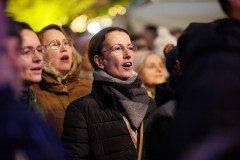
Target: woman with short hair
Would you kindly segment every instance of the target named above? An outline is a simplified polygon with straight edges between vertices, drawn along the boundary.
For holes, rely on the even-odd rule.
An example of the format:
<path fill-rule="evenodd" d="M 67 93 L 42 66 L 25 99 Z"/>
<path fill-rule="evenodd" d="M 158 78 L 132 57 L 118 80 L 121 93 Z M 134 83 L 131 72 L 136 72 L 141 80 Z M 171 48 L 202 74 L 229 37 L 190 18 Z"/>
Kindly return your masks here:
<path fill-rule="evenodd" d="M 143 144 L 143 138 L 146 132 L 147 127 L 153 111 L 156 107 L 155 102 L 151 99 L 149 97 L 145 88 L 141 87 L 142 81 L 132 69 L 135 47 L 131 41 L 128 33 L 126 30 L 116 27 L 108 27 L 95 34 L 90 41 L 88 53 L 91 64 L 95 70 L 93 74 L 94 78 L 92 92 L 88 95 L 73 102 L 67 107 L 64 122 L 64 127 L 62 139 L 65 148 L 68 154 L 70 159 L 109 159 L 107 160 L 145 159 L 145 148 Z"/>

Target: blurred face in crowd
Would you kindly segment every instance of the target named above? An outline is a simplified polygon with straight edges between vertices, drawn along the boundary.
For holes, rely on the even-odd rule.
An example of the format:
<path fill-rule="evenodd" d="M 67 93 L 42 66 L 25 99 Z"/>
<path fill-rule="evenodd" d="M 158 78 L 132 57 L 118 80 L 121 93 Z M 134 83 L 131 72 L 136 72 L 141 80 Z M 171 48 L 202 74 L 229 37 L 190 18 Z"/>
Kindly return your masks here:
<path fill-rule="evenodd" d="M 133 72 L 132 69 L 133 60 L 133 56 L 135 48 L 132 46 L 130 38 L 125 32 L 117 31 L 113 31 L 111 32 L 106 34 L 105 40 L 103 43 L 102 52 L 102 56 L 96 55 L 95 54 L 94 60 L 98 67 L 102 69 L 109 74 L 114 77 L 123 80 L 125 80 L 131 77 Z"/>
<path fill-rule="evenodd" d="M 83 48 L 85 48 L 81 51 L 84 52 L 83 54 L 84 58 L 83 56 L 82 66 L 82 69 L 84 69 L 88 71 L 94 71 L 94 70 L 89 60 L 88 52 L 87 48 L 88 48 L 89 43 L 85 43 L 87 44 L 84 44 Z"/>
<path fill-rule="evenodd" d="M 46 55 L 44 56 L 44 60 L 50 63 L 56 70 L 60 72 L 63 76 L 67 74 L 71 68 L 72 60 L 72 47 L 71 49 L 72 44 L 71 41 L 68 40 L 61 31 L 55 29 L 51 29 L 44 32 L 42 40 L 42 43 L 47 46 Z"/>
<path fill-rule="evenodd" d="M 165 64 L 162 59 L 161 59 L 159 55 L 155 54 L 149 54 L 146 58 L 145 63 L 143 68 L 140 72 L 139 74 L 145 86 L 152 87 L 157 86 L 155 85 L 160 84 L 166 81 L 165 75 L 166 73 L 166 69 Z"/>
<path fill-rule="evenodd" d="M 29 85 L 33 83 L 37 83 L 41 81 L 42 66 L 43 60 L 44 49 L 39 40 L 36 34 L 32 31 L 27 29 L 23 29 L 20 34 L 22 38 L 22 42 L 21 53 L 19 57 L 19 61 L 23 67 L 23 69 L 20 73 L 21 78 L 24 82 L 25 85 Z"/>
<path fill-rule="evenodd" d="M 157 36 L 153 34 L 152 31 L 148 30 L 144 30 L 143 34 L 145 39 L 147 43 L 147 47 L 149 50 L 153 50 L 154 48 L 154 41 L 156 37 Z"/>

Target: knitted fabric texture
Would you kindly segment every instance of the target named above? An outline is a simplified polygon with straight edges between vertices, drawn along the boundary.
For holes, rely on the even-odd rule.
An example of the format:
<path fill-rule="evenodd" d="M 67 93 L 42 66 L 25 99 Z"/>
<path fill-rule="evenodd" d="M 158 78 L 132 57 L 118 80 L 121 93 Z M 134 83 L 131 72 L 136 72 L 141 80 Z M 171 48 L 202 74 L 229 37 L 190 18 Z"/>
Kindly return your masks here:
<path fill-rule="evenodd" d="M 108 82 L 109 89 L 112 91 L 120 105 L 121 109 L 119 110 L 123 109 L 125 113 L 127 118 L 132 126 L 136 129 L 138 129 L 147 112 L 150 99 L 145 88 L 141 87 L 142 82 L 135 72 L 133 76 L 126 80 L 121 80 L 117 78 L 115 78 L 111 76 L 105 72 L 101 70 L 99 71 L 95 71 L 93 74 L 95 82 L 96 81 L 101 81 Z"/>

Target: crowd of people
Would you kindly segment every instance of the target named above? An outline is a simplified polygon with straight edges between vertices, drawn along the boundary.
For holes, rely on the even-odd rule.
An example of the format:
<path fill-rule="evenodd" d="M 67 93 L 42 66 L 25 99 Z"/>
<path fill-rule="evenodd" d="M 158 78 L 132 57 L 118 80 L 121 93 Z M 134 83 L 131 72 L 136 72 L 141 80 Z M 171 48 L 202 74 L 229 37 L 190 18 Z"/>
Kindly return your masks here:
<path fill-rule="evenodd" d="M 103 160 L 160 160 L 216 160 L 240 159 L 239 149 L 240 113 L 239 88 L 240 76 L 239 36 L 240 32 L 240 0 L 218 0 L 228 18 L 221 19 L 206 23 L 192 23 L 183 31 L 170 32 L 166 27 L 146 26 L 142 35 L 133 35 L 123 28 L 115 27 L 107 27 L 92 36 L 75 35 L 68 27 L 51 24 L 45 27 L 40 32 L 34 32 L 30 25 L 24 22 L 15 21 L 4 13 L 6 1 L 0 1 L 0 93 L 1 97 L 0 102 L 0 126 L 2 130 L 0 134 L 0 159 L 28 160 L 32 159 L 43 160 L 66 160 L 70 159 Z"/>

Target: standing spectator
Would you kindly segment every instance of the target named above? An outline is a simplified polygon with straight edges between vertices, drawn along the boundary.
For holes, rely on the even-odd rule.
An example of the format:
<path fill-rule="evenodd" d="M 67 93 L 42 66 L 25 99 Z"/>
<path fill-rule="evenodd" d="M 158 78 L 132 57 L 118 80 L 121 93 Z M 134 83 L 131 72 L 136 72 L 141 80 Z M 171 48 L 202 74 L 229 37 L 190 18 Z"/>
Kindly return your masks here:
<path fill-rule="evenodd" d="M 154 42 L 158 35 L 157 31 L 157 27 L 152 25 L 147 25 L 144 30 L 143 33 L 143 35 L 147 43 L 147 49 L 151 51 L 154 50 Z"/>
<path fill-rule="evenodd" d="M 89 42 L 91 38 L 88 36 L 83 36 L 78 38 L 77 38 L 74 44 L 74 45 L 76 49 L 80 54 L 83 60 L 81 69 L 80 74 L 80 78 L 86 79 L 92 82 L 93 80 L 93 72 L 94 70 L 89 60 L 88 54 L 88 50 Z"/>
<path fill-rule="evenodd" d="M 32 87 L 36 93 L 37 98 L 37 102 L 41 104 L 45 112 L 46 117 L 49 122 L 55 129 L 60 138 L 63 128 L 63 121 L 66 107 L 73 101 L 76 99 L 86 95 L 91 92 L 91 84 L 89 81 L 79 78 L 81 68 L 81 64 L 82 60 L 80 56 L 73 47 L 71 41 L 67 39 L 66 35 L 62 28 L 56 25 L 49 25 L 42 29 L 39 34 L 39 38 L 41 43 L 46 46 L 46 53 L 44 56 L 43 69 L 42 78 L 41 82 L 37 84 L 32 86 Z"/>
<path fill-rule="evenodd" d="M 1 130 L 0 135 L 0 159 L 9 160 L 20 160 L 64 160 L 66 159 L 63 151 L 58 141 L 50 127 L 41 119 L 34 114 L 30 109 L 20 103 L 14 98 L 14 94 L 15 90 L 12 89 L 11 86 L 14 82 L 19 84 L 18 71 L 21 70 L 18 64 L 18 58 L 19 48 L 15 46 L 21 45 L 19 43 L 19 39 L 15 39 L 9 37 L 9 33 L 13 32 L 9 30 L 13 28 L 7 23 L 6 18 L 4 14 L 5 5 L 6 1 L 2 0 L 0 2 L 0 23 L 1 27 L 0 36 L 0 95 L 0 126 Z M 17 53 L 14 56 L 13 53 Z"/>
<path fill-rule="evenodd" d="M 169 139 L 169 154 L 170 158 L 175 160 L 180 159 L 187 159 L 185 158 L 194 152 L 192 145 L 196 149 L 208 143 L 203 144 L 199 141 L 206 142 L 211 135 L 225 134 L 228 132 L 237 133 L 240 127 L 239 119 L 240 111 L 240 93 L 240 44 L 240 5 L 239 0 L 219 0 L 220 4 L 229 17 L 229 18 L 220 19 L 210 23 L 194 23 L 190 24 L 179 39 L 178 44 L 178 55 L 181 63 L 182 73 L 181 90 L 176 109 L 176 115 L 170 130 Z M 220 153 L 216 157 L 212 157 L 212 159 L 224 159 Z M 218 147 L 225 145 L 224 141 L 218 141 Z M 207 154 L 211 155 L 215 154 L 213 149 Z M 234 158 L 225 158 L 229 160 Z M 239 154 L 239 147 L 237 151 Z"/>
<path fill-rule="evenodd" d="M 20 96 L 23 103 L 26 104 L 32 108 L 34 112 L 40 116 L 45 119 L 45 115 L 42 106 L 36 102 L 35 92 L 31 89 L 28 87 L 33 84 L 41 81 L 41 80 L 43 57 L 44 52 L 45 54 L 46 47 L 42 45 L 41 44 L 36 34 L 31 28 L 29 25 L 23 22 L 14 22 L 16 28 L 20 34 L 22 41 L 21 46 L 17 47 L 21 47 L 20 52 L 18 58 L 19 64 L 20 64 L 22 68 L 20 72 L 20 76 L 22 83 Z"/>
<path fill-rule="evenodd" d="M 144 37 L 143 35 L 132 35 L 131 38 L 133 46 L 134 44 L 137 48 L 137 49 L 134 53 L 134 55 L 136 55 L 142 52 L 147 49 L 147 42 Z"/>
<path fill-rule="evenodd" d="M 171 44 L 168 44 L 164 49 L 164 54 L 166 57 L 166 67 L 170 75 L 170 77 L 168 78 L 166 83 L 158 84 L 156 87 L 156 95 L 155 99 L 158 109 L 154 112 L 153 117 L 151 122 L 149 125 L 149 133 L 145 140 L 146 145 L 147 159 L 152 160 L 166 159 L 166 155 L 168 151 L 166 147 L 166 141 L 168 134 L 169 126 L 174 118 L 175 114 L 176 106 L 176 97 L 178 97 L 178 92 L 179 82 L 181 78 L 181 69 L 179 61 L 177 58 L 177 47 Z"/>
<path fill-rule="evenodd" d="M 89 53 L 90 62 L 95 70 L 94 75 L 93 88 L 90 94 L 71 103 L 67 108 L 64 121 L 63 142 L 69 156 L 69 159 L 94 159 L 98 160 L 103 159 L 114 160 L 139 159 L 145 159 L 145 147 L 142 142 L 146 132 L 146 127 L 147 127 L 153 111 L 156 107 L 154 101 L 150 98 L 148 96 L 145 88 L 141 87 L 142 81 L 138 77 L 136 73 L 132 71 L 133 57 L 135 48 L 132 44 L 128 33 L 126 30 L 116 27 L 108 27 L 95 34 L 90 41 L 88 53 Z"/>

